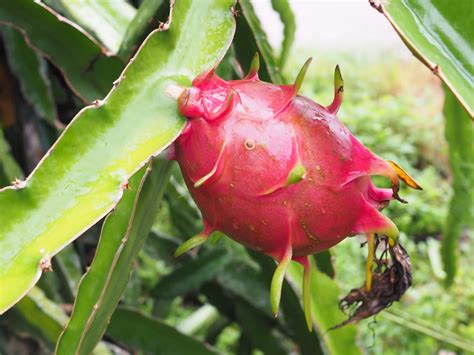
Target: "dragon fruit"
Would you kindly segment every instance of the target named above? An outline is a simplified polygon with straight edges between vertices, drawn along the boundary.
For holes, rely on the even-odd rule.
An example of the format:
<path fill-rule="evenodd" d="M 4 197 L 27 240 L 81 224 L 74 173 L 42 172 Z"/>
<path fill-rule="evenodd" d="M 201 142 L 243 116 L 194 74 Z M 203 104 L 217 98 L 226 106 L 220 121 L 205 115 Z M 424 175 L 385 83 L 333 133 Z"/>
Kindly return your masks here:
<path fill-rule="evenodd" d="M 279 262 L 271 283 L 271 301 L 273 313 L 277 314 L 285 271 L 291 259 L 300 263 L 304 266 L 303 303 L 308 326 L 311 330 L 310 301 L 310 264 L 307 256 L 332 247 L 347 237 L 362 233 L 369 235 L 369 252 L 373 253 L 374 235 L 386 236 L 392 246 L 397 243 L 399 232 L 395 224 L 379 211 L 393 199 L 401 200 L 398 195 L 399 178 L 415 189 L 419 187 L 399 166 L 374 154 L 355 138 L 336 116 L 343 99 L 343 81 L 338 65 L 334 75 L 335 91 L 333 103 L 326 107 L 298 94 L 311 59 L 306 62 L 293 85 L 276 85 L 260 81 L 258 77 L 259 60 L 257 55 L 253 60 L 249 74 L 242 80 L 224 81 L 212 70 L 195 78 L 191 88 L 183 89 L 178 98 L 179 112 L 189 120 L 182 134 L 175 143 L 173 153 L 181 168 L 183 176 L 192 196 L 202 213 L 204 229 L 201 233 L 182 244 L 176 251 L 177 256 L 206 241 L 212 232 L 221 231 L 237 242 L 268 255 Z M 371 181 L 373 174 L 390 178 L 391 189 L 376 188 Z M 371 257 L 367 267 L 366 288 L 371 288 Z"/>

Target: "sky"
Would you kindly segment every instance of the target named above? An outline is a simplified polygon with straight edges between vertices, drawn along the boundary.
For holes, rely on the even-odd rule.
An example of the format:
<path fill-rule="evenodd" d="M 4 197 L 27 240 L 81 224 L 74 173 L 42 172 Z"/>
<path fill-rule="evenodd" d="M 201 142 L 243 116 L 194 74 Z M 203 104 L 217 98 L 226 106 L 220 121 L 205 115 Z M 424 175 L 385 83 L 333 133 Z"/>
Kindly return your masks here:
<path fill-rule="evenodd" d="M 384 16 L 370 6 L 367 0 L 289 0 L 297 21 L 297 29 L 295 43 L 295 48 L 333 49 L 342 48 L 346 50 L 357 50 L 368 52 L 375 50 L 386 50 L 395 51 L 402 55 L 409 53 Z M 254 7 L 260 18 L 272 44 L 276 48 L 280 47 L 282 36 L 282 25 L 277 14 L 273 11 L 269 0 L 253 0 Z"/>

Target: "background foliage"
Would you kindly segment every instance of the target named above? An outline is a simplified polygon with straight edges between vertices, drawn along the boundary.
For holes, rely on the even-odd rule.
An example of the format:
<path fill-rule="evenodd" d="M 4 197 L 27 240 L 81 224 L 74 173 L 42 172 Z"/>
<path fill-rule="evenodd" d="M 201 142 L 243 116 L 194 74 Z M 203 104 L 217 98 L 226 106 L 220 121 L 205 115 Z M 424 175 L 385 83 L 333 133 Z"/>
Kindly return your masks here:
<path fill-rule="evenodd" d="M 393 204 L 386 211 L 403 232 L 402 240 L 413 260 L 414 285 L 399 303 L 372 319 L 331 332 L 327 329 L 346 318 L 337 308 L 338 298 L 362 283 L 365 253 L 355 238 L 348 239 L 329 252 L 315 256 L 319 269 L 314 278 L 313 305 L 316 333 L 307 333 L 296 281 L 302 272 L 294 266 L 283 289 L 281 316 L 276 320 L 271 314 L 268 289 L 275 262 L 230 241 L 225 236 L 178 260 L 171 256 L 179 243 L 201 230 L 199 212 L 189 196 L 177 167 L 158 158 L 151 160 L 131 178 L 123 196 L 109 216 L 102 219 L 52 259 L 53 272 L 44 273 L 39 282 L 20 302 L 0 317 L 0 353 L 94 353 L 134 352 L 160 354 L 192 353 L 275 354 L 439 353 L 442 349 L 464 354 L 474 349 L 474 300 L 472 260 L 472 178 L 472 124 L 454 97 L 448 95 L 443 109 L 444 92 L 440 82 L 422 67 L 386 52 L 371 57 L 356 57 L 342 51 L 318 54 L 318 63 L 309 70 L 302 93 L 324 104 L 332 101 L 332 71 L 337 62 L 342 68 L 345 81 L 345 100 L 339 116 L 365 145 L 385 158 L 398 161 L 424 188 L 423 194 L 404 189 L 400 194 L 411 202 L 407 205 Z M 0 0 L 0 21 L 13 23 L 31 34 L 27 41 L 11 26 L 1 25 L 0 57 L 0 187 L 28 176 L 84 103 L 103 97 L 146 35 L 155 28 L 167 29 L 169 3 L 160 1 L 127 2 L 116 0 L 117 7 L 106 7 L 106 2 L 55 0 L 45 2 L 90 32 L 81 31 L 29 1 L 8 2 Z M 262 59 L 261 78 L 275 82 L 291 82 L 305 58 L 316 54 L 312 47 L 290 52 L 296 22 L 287 1 L 271 1 L 284 24 L 285 37 L 279 56 L 271 47 L 249 0 L 241 0 L 237 7 L 236 38 L 217 70 L 226 79 L 239 77 L 246 70 L 255 51 L 259 51 Z M 199 21 L 182 6 L 175 6 L 170 35 L 156 33 L 156 42 L 137 55 L 137 74 L 130 72 L 120 100 L 127 104 L 127 97 L 146 92 L 145 104 L 155 102 L 156 108 L 148 112 L 150 118 L 166 104 L 151 93 L 160 92 L 160 86 L 143 88 L 161 70 L 156 55 L 161 55 L 183 74 L 177 80 L 185 83 L 223 53 L 232 25 L 212 22 L 224 35 L 203 39 L 191 43 L 208 51 L 198 66 L 191 57 L 180 62 L 176 46 L 190 44 L 176 40 L 184 23 L 199 31 Z M 137 111 L 121 114 L 125 139 L 109 138 L 123 148 L 133 133 L 139 141 L 140 137 L 132 127 Z M 230 15 L 230 1 L 206 2 L 211 10 Z M 111 102 L 96 119 L 117 117 L 117 107 Z M 83 75 L 84 64 L 96 60 L 103 69 Z M 75 137 L 86 141 L 91 133 L 89 125 Z M 203 4 L 196 0 L 184 2 L 195 10 Z M 6 208 L 1 205 L 0 222 L 6 223 Z M 0 284 L 0 292 L 5 292 L 5 284 Z M 107 189 L 113 195 L 115 186 Z M 48 40 L 59 33 L 55 41 Z"/>

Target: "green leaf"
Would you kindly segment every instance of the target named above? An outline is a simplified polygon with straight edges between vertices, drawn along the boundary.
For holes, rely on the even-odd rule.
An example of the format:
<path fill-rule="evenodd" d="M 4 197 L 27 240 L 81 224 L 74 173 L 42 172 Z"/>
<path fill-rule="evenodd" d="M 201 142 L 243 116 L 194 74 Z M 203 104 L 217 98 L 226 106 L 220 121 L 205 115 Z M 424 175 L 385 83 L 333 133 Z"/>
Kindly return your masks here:
<path fill-rule="evenodd" d="M 79 263 L 76 266 L 76 271 L 70 270 L 67 267 L 72 267 L 74 263 L 79 262 L 78 258 L 73 249 L 73 245 L 69 245 L 51 260 L 52 266 L 54 273 L 45 273 L 39 281 L 38 285 L 46 294 L 53 301 L 60 303 L 73 303 L 75 298 L 78 282 L 82 274 Z"/>
<path fill-rule="evenodd" d="M 134 263 L 131 268 L 127 282 L 126 286 L 123 291 L 121 302 L 124 306 L 131 307 L 139 307 L 143 301 L 143 297 L 141 297 L 142 291 L 142 286 L 141 279 L 138 273 L 138 269 L 145 268 L 146 266 L 142 264 L 140 258 L 139 260 L 138 255 Z"/>
<path fill-rule="evenodd" d="M 315 261 L 316 265 L 316 266 L 319 270 L 327 275 L 331 278 L 335 278 L 335 271 L 334 267 L 332 263 L 332 259 L 330 250 L 325 250 L 314 255 L 313 257 Z"/>
<path fill-rule="evenodd" d="M 199 308 L 190 315 L 178 323 L 176 327 L 181 333 L 188 335 L 193 335 L 209 328 L 219 319 L 219 313 L 216 308 L 209 304 L 205 304 Z"/>
<path fill-rule="evenodd" d="M 469 225 L 473 225 L 472 218 L 474 210 L 474 189 L 472 184 L 474 177 L 474 147 L 473 142 L 474 132 L 473 123 L 469 121 L 466 113 L 451 92 L 445 88 L 444 117 L 445 115 L 445 136 L 449 146 L 449 160 L 451 168 L 453 194 L 450 203 L 442 240 L 441 249 L 442 258 L 446 274 L 445 283 L 448 286 L 452 284 L 457 270 L 458 248 L 458 243 L 461 235 L 465 227 Z"/>
<path fill-rule="evenodd" d="M 157 319 L 146 316 L 130 309 L 118 308 L 114 314 L 107 329 L 107 334 L 117 341 L 142 352 L 145 354 L 164 355 L 188 354 L 199 355 L 208 355 L 217 353 L 193 338 L 181 333 L 174 328 Z"/>
<path fill-rule="evenodd" d="M 279 15 L 282 22 L 284 26 L 283 31 L 283 38 L 279 61 L 279 66 L 282 71 L 290 54 L 291 48 L 293 44 L 295 38 L 296 28 L 296 20 L 288 0 L 271 0 L 272 7 Z"/>
<path fill-rule="evenodd" d="M 199 210 L 192 201 L 190 194 L 183 182 L 178 181 L 177 177 L 181 177 L 180 173 L 175 173 L 171 178 L 165 197 L 171 213 L 170 219 L 182 239 L 198 234 L 202 228 L 202 224 Z"/>
<path fill-rule="evenodd" d="M 315 355 L 324 353 L 321 345 L 321 341 L 316 332 L 309 332 L 307 328 L 305 318 L 300 301 L 300 296 L 290 287 L 285 283 L 282 290 L 281 303 L 281 309 L 283 316 L 281 321 L 299 347 L 302 355 Z M 274 260 L 267 256 L 253 251 L 249 251 L 253 260 L 257 262 L 260 267 L 262 274 L 262 278 L 267 281 L 263 285 L 267 290 L 270 285 L 270 281 L 274 272 L 276 266 Z M 252 274 L 244 276 L 251 278 Z M 266 299 L 267 301 L 269 296 L 267 292 Z M 250 284 L 251 287 L 256 287 Z"/>
<path fill-rule="evenodd" d="M 53 7 L 63 11 L 67 16 L 97 38 L 111 53 L 117 53 L 125 33 L 127 27 L 135 15 L 136 9 L 125 0 L 102 1 L 92 0 L 49 0 L 47 3 Z"/>
<path fill-rule="evenodd" d="M 53 258 L 53 268 L 59 279 L 63 293 L 67 295 L 67 299 L 69 302 L 73 302 L 75 297 L 78 284 L 82 275 L 82 272 L 79 258 L 74 249 L 73 245 L 69 245 L 63 249 L 60 253 Z"/>
<path fill-rule="evenodd" d="M 45 5 L 41 3 L 28 0 L 0 0 L 0 22 L 19 29 L 26 38 L 28 43 L 59 68 L 64 75 L 67 82 L 76 94 L 88 102 L 101 98 L 110 90 L 113 81 L 117 79 L 124 65 L 117 57 L 109 57 L 103 54 L 106 50 L 99 45 L 93 38 L 79 27 L 56 13 Z"/>
<path fill-rule="evenodd" d="M 244 336 L 248 338 L 253 347 L 259 349 L 265 354 L 279 355 L 277 354 L 288 354 L 289 351 L 283 347 L 282 336 L 278 337 L 271 331 L 272 325 L 266 317 L 263 317 L 250 306 L 243 301 L 239 300 L 235 300 L 235 311 L 238 322 Z"/>
<path fill-rule="evenodd" d="M 153 259 L 163 261 L 167 265 L 172 265 L 183 260 L 187 260 L 188 259 L 174 258 L 173 254 L 180 243 L 172 237 L 153 231 L 150 235 L 145 246 L 145 252 Z"/>
<path fill-rule="evenodd" d="M 384 14 L 400 37 L 414 55 L 436 75 L 442 79 L 473 119 L 474 116 L 474 67 L 471 62 L 474 57 L 474 39 L 473 15 L 472 17 L 474 3 L 470 1 L 457 1 L 454 7 L 451 1 L 437 0 L 401 0 L 397 1 L 389 1 L 386 6 L 380 5 L 372 5 Z"/>
<path fill-rule="evenodd" d="M 48 299 L 59 304 L 64 302 L 68 303 L 67 302 L 74 297 L 69 298 L 67 294 L 66 296 L 61 288 L 61 286 L 58 277 L 59 272 L 45 272 L 39 281 L 36 286 L 42 290 L 45 294 Z"/>
<path fill-rule="evenodd" d="M 252 264 L 238 257 L 234 257 L 232 263 L 218 274 L 217 281 L 225 290 L 239 296 L 268 316 L 273 317 L 271 312 L 269 298 L 270 296 L 269 289 L 271 277 L 271 272 L 268 279 L 266 279 L 259 268 Z M 274 263 L 272 263 L 272 271 L 274 268 Z"/>
<path fill-rule="evenodd" d="M 47 352 L 52 353 L 54 350 L 54 343 L 51 343 L 39 329 L 29 323 L 15 307 L 8 312 L 0 317 L 0 352 L 3 354 L 8 354 L 11 352 L 12 344 L 16 340 L 15 338 L 19 337 L 29 341 Z"/>
<path fill-rule="evenodd" d="M 18 332 L 22 333 L 26 333 L 42 340 L 47 345 L 49 349 L 54 350 L 54 346 L 68 318 L 61 307 L 46 297 L 45 293 L 36 286 L 12 309 L 2 317 L 8 323 L 8 327 L 13 329 Z M 110 354 L 110 352 L 104 343 L 99 343 L 92 353 L 96 355 L 103 354 Z"/>
<path fill-rule="evenodd" d="M 12 310 L 20 313 L 22 318 L 34 329 L 35 333 L 38 332 L 45 341 L 50 345 L 54 345 L 56 342 L 64 326 L 69 319 L 61 307 L 46 297 L 44 293 L 38 287 L 34 287 Z M 110 353 L 104 343 L 100 343 L 93 349 L 92 354 L 110 354 Z"/>
<path fill-rule="evenodd" d="M 165 15 L 163 13 L 165 8 L 164 4 L 168 5 L 168 1 L 160 0 L 144 0 L 140 5 L 138 10 L 126 29 L 117 55 L 123 59 L 127 59 L 138 47 L 147 34 L 150 30 L 159 26 L 156 19 L 161 19 L 165 22 L 168 15 L 168 10 Z"/>
<path fill-rule="evenodd" d="M 32 104 L 39 116 L 50 122 L 54 122 L 57 117 L 55 104 L 52 93 L 51 86 L 47 73 L 47 62 L 37 54 L 25 41 L 24 37 L 15 29 L 3 26 L 4 27 L 1 31 L 8 61 L 10 69 L 17 78 L 24 98 Z"/>
<path fill-rule="evenodd" d="M 179 295 L 183 295 L 198 288 L 203 284 L 213 279 L 228 264 L 231 259 L 231 255 L 224 249 L 215 249 L 208 253 L 201 255 L 196 259 L 186 263 L 182 266 L 177 268 L 171 273 L 162 278 L 158 283 L 152 293 L 155 298 L 172 298 Z"/>
<path fill-rule="evenodd" d="M 463 337 L 446 329 L 443 329 L 434 324 L 419 318 L 413 315 L 397 309 L 396 311 L 389 311 L 387 310 L 381 313 L 380 316 L 415 332 L 417 332 L 429 337 L 440 341 L 451 346 L 464 350 L 468 353 L 471 352 L 474 347 L 474 343 L 471 338 Z"/>
<path fill-rule="evenodd" d="M 260 348 L 265 354 L 284 353 L 282 345 L 284 339 L 288 340 L 280 334 L 273 334 L 275 329 L 278 325 L 276 319 L 272 316 L 270 312 L 263 312 L 261 308 L 255 307 L 253 302 L 247 302 L 245 298 L 241 295 L 227 289 L 225 281 L 219 284 L 212 282 L 205 285 L 203 291 L 209 301 L 224 315 L 231 320 L 236 319 L 238 324 L 241 329 L 243 336 L 240 341 L 247 341 L 250 348 Z M 266 329 L 265 334 L 261 334 L 263 329 Z M 250 350 L 243 353 L 250 353 Z"/>
<path fill-rule="evenodd" d="M 62 329 L 68 318 L 62 309 L 57 304 L 46 298 L 44 294 L 39 288 L 35 287 L 17 304 L 16 309 L 20 311 L 25 320 L 40 331 L 50 344 L 55 343 Z"/>
<path fill-rule="evenodd" d="M 107 218 L 104 223 L 99 243 L 94 260 L 90 268 L 81 281 L 71 319 L 60 338 L 56 349 L 58 354 L 88 354 L 99 341 L 105 331 L 108 322 L 117 305 L 128 282 L 133 264 L 150 230 L 157 212 L 162 195 L 170 173 L 170 162 L 162 162 L 158 164 L 149 164 L 134 175 L 129 183 L 130 189 L 125 192 L 123 197 L 114 210 Z"/>
<path fill-rule="evenodd" d="M 322 340 L 328 349 L 330 354 L 336 355 L 341 354 L 362 354 L 357 345 L 357 328 L 353 325 L 347 325 L 338 329 L 329 331 L 329 329 L 347 319 L 347 316 L 338 308 L 339 296 L 339 288 L 335 281 L 312 265 L 313 269 L 311 273 L 312 283 L 311 282 L 312 302 L 312 313 L 315 323 Z M 303 273 L 303 269 L 301 265 L 296 263 L 291 263 L 288 269 L 288 277 L 292 280 L 292 284 L 296 286 L 302 285 Z"/>
<path fill-rule="evenodd" d="M 257 252 L 249 251 L 251 259 L 238 255 L 234 252 L 232 263 L 220 272 L 217 279 L 219 285 L 224 289 L 227 296 L 234 294 L 246 302 L 253 307 L 254 311 L 259 313 L 259 317 L 274 319 L 270 309 L 269 294 L 270 283 L 275 267 L 275 262 L 270 258 Z M 279 328 L 283 331 L 289 333 L 289 336 L 298 344 L 300 353 L 304 355 L 322 354 L 323 350 L 321 348 L 318 336 L 315 332 L 311 333 L 307 330 L 305 319 L 298 296 L 291 287 L 285 284 L 282 290 L 281 305 L 282 315 L 276 319 Z M 214 304 L 226 313 L 231 313 L 235 311 L 229 310 L 218 303 Z M 236 250 L 245 248 L 239 246 Z M 211 301 L 215 302 L 217 298 L 213 298 Z M 220 293 L 213 290 L 216 294 Z"/>
<path fill-rule="evenodd" d="M 242 20 L 238 16 L 238 21 L 245 21 L 249 27 L 252 33 L 252 37 L 251 41 L 254 41 L 263 60 L 270 79 L 274 83 L 279 84 L 283 84 L 285 81 L 282 75 L 276 59 L 273 50 L 268 41 L 267 36 L 261 25 L 260 21 L 257 16 L 250 0 L 240 0 L 239 2 L 242 13 Z M 244 43 L 236 43 L 237 45 L 236 52 L 239 53 L 239 47 L 249 47 L 248 38 L 247 38 Z M 245 31 L 246 24 L 242 24 L 240 28 Z M 253 57 L 253 52 L 248 59 L 248 64 Z M 241 60 L 241 56 L 239 54 L 239 60 Z M 264 75 L 261 78 L 266 79 Z M 249 45 L 253 47 L 253 44 Z"/>
<path fill-rule="evenodd" d="M 243 78 L 243 73 L 241 72 L 241 68 L 239 64 L 236 59 L 234 47 L 235 46 L 231 46 L 223 59 L 217 67 L 215 73 L 221 78 L 227 81 L 232 80 L 236 78 Z"/>
<path fill-rule="evenodd" d="M 212 67 L 225 54 L 234 33 L 235 23 L 230 9 L 234 0 L 205 1 L 201 0 L 188 0 L 177 3 L 174 8 L 173 23 L 168 31 L 151 33 L 132 62 L 127 67 L 122 76 L 122 80 L 104 101 L 81 110 L 59 139 L 23 185 L 8 187 L 0 191 L 0 283 L 5 291 L 0 294 L 0 314 L 21 298 L 36 282 L 41 274 L 40 261 L 50 258 L 110 211 L 121 197 L 130 176 L 153 155 L 157 155 L 178 136 L 185 121 L 178 115 L 176 101 L 165 94 L 165 89 L 171 84 L 190 85 L 193 78 L 203 71 Z M 7 3 L 10 8 L 16 1 Z"/>
<path fill-rule="evenodd" d="M 12 156 L 10 152 L 10 148 L 3 135 L 3 131 L 0 127 L 0 187 L 8 185 L 17 178 L 20 179 L 23 177 L 23 173 L 18 165 Z"/>

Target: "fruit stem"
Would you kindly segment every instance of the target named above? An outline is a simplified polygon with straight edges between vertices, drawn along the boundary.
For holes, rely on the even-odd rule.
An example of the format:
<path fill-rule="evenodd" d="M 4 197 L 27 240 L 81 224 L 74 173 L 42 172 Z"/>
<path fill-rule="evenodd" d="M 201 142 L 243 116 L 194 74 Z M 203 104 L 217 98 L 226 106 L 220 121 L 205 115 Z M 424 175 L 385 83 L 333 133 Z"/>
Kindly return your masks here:
<path fill-rule="evenodd" d="M 366 275 L 365 288 L 366 292 L 370 292 L 370 291 L 372 287 L 372 280 L 373 276 L 372 269 L 375 251 L 375 234 L 373 233 L 369 233 L 367 242 L 368 246 L 368 255 L 366 263 Z"/>

